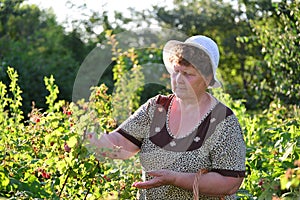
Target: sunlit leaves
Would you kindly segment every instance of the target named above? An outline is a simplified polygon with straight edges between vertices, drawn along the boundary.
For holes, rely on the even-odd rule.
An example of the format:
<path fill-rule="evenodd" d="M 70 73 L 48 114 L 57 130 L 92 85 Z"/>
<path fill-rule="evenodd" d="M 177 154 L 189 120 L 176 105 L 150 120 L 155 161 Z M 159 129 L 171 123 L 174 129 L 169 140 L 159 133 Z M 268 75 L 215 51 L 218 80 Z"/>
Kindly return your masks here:
<path fill-rule="evenodd" d="M 264 77 L 261 79 L 264 80 L 265 85 L 260 85 L 261 89 L 264 90 L 264 95 L 271 97 L 271 99 L 280 99 L 286 103 L 291 104 L 298 104 L 300 96 L 299 89 L 300 89 L 299 78 L 300 49 L 299 28 L 300 15 L 299 8 L 299 1 L 292 1 L 289 3 L 281 3 L 275 4 L 276 13 L 272 16 L 265 16 L 260 20 L 252 21 L 252 26 L 257 36 L 262 47 L 262 52 L 264 56 L 264 62 L 267 64 L 264 67 Z"/>
<path fill-rule="evenodd" d="M 8 103 L 1 105 L 2 109 L 0 113 L 0 156 L 1 160 L 0 167 L 0 196 L 18 199 L 29 199 L 33 198 L 46 199 L 87 199 L 100 199 L 113 192 L 125 199 L 133 199 L 136 193 L 136 189 L 127 184 L 132 182 L 140 177 L 139 172 L 139 168 L 132 168 L 131 174 L 124 174 L 119 169 L 121 164 L 105 159 L 99 160 L 86 149 L 82 141 L 84 132 L 86 125 L 90 126 L 97 124 L 95 127 L 111 129 L 115 126 L 114 121 L 110 118 L 111 108 L 110 96 L 106 94 L 107 87 L 103 86 L 93 88 L 90 101 L 70 105 L 61 100 L 57 100 L 58 88 L 55 84 L 53 77 L 45 78 L 45 83 L 49 92 L 48 99 L 48 106 L 47 110 L 38 109 L 33 105 L 28 121 L 14 121 L 12 116 L 19 115 L 23 117 L 22 113 L 18 112 L 19 108 L 9 109 L 13 103 L 19 99 L 20 92 L 17 83 L 17 73 L 12 69 L 10 70 L 13 87 L 10 87 L 10 92 L 15 95 L 7 95 L 6 87 L 1 83 L 3 97 L 0 101 Z M 133 159 L 122 163 L 125 169 L 133 165 Z"/>
<path fill-rule="evenodd" d="M 299 106 L 287 106 L 278 100 L 271 103 L 268 109 L 258 113 L 247 112 L 243 105 L 243 101 L 234 101 L 229 95 L 224 93 L 221 89 L 214 89 L 212 94 L 233 109 L 240 122 L 242 127 L 247 148 L 246 164 L 247 174 L 240 191 L 238 193 L 241 199 L 272 199 L 272 197 L 285 197 L 293 199 L 299 198 L 300 184 L 300 174 L 299 170 L 300 160 L 300 110 Z"/>

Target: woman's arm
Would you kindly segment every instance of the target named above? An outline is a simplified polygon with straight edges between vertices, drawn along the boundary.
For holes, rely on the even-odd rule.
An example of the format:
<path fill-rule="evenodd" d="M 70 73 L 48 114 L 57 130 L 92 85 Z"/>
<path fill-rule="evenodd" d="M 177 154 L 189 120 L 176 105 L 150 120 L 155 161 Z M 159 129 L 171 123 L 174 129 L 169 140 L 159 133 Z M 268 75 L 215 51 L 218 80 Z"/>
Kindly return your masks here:
<path fill-rule="evenodd" d="M 98 139 L 94 133 L 89 133 L 87 134 L 88 140 L 88 144 L 86 145 L 90 148 L 92 147 L 95 152 L 98 156 L 102 156 L 111 158 L 116 159 L 126 159 L 134 155 L 140 150 L 139 147 L 134 144 L 119 133 L 115 131 L 108 134 L 104 134 Z"/>
<path fill-rule="evenodd" d="M 210 196 L 219 196 L 230 195 L 236 193 L 242 183 L 244 178 L 242 177 L 237 178 L 237 177 L 224 176 L 218 173 L 214 172 L 209 172 L 201 175 L 199 179 L 198 184 L 199 193 Z M 175 175 L 175 180 L 174 184 L 185 189 L 192 190 L 193 190 L 193 185 L 195 176 L 196 174 L 187 175 L 183 173 L 179 173 L 176 177 Z M 187 176 L 191 176 L 190 180 L 194 180 L 190 183 L 187 179 L 186 181 Z"/>
<path fill-rule="evenodd" d="M 237 178 L 233 177 L 223 176 L 215 172 L 209 172 L 205 174 L 202 174 L 200 178 L 198 183 L 199 193 L 210 196 L 221 196 L 233 194 L 237 191 L 242 183 L 243 178 Z M 143 182 L 137 182 L 132 185 L 138 188 L 145 189 L 162 186 L 163 185 L 173 185 L 188 190 L 193 191 L 193 185 L 196 173 L 190 173 L 176 172 L 168 170 L 159 170 L 155 171 L 148 172 L 148 175 L 153 176 L 153 179 Z"/>

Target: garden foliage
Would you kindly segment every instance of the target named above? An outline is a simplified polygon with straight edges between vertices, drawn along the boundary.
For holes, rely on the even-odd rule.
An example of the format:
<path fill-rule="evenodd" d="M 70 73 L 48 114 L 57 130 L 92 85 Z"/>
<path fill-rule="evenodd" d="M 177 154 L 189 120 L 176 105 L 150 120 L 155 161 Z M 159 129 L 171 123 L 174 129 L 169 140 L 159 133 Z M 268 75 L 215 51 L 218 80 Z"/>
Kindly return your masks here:
<path fill-rule="evenodd" d="M 54 77 L 45 78 L 45 83 L 49 93 L 47 98 L 48 109 L 44 111 L 34 107 L 29 115 L 29 120 L 22 121 L 25 117 L 19 108 L 21 105 L 21 92 L 17 84 L 17 73 L 12 68 L 8 68 L 8 74 L 11 79 L 11 83 L 8 91 L 4 84 L 0 84 L 1 93 L 0 132 L 1 163 L 0 168 L 0 196 L 12 199 L 105 199 L 112 197 L 124 199 L 130 199 L 134 197 L 136 192 L 131 186 L 132 182 L 139 179 L 139 166 L 135 161 L 136 157 L 124 162 L 108 160 L 104 158 L 97 159 L 96 156 L 88 152 L 83 143 L 84 132 L 89 129 L 90 130 L 96 127 L 100 130 L 111 130 L 114 126 L 114 121 L 111 117 L 111 96 L 106 94 L 107 87 L 103 85 L 92 88 L 92 93 L 89 102 L 68 103 L 64 101 L 56 99 L 58 93 L 58 89 L 54 82 Z"/>
<path fill-rule="evenodd" d="M 7 72 L 12 82 L 8 87 L 0 82 L 0 146 L 1 150 L 0 181 L 0 196 L 13 199 L 134 199 L 137 191 L 131 187 L 131 183 L 140 179 L 140 167 L 135 157 L 127 161 L 111 160 L 90 153 L 84 146 L 84 132 L 89 131 L 96 131 L 101 132 L 113 130 L 116 125 L 112 115 L 112 96 L 106 93 L 107 89 L 105 85 L 91 88 L 92 92 L 89 101 L 80 101 L 72 103 L 57 99 L 58 90 L 53 77 L 45 78 L 45 85 L 50 94 L 45 98 L 49 109 L 41 110 L 33 106 L 28 120 L 24 121 L 25 117 L 20 108 L 22 102 L 21 91 L 17 83 L 18 75 L 11 67 Z M 285 106 L 278 102 L 272 102 L 269 108 L 261 113 L 255 114 L 248 113 L 243 105 L 243 100 L 233 101 L 229 95 L 224 93 L 220 90 L 214 90 L 214 95 L 233 109 L 240 121 L 244 131 L 244 135 L 247 146 L 247 176 L 238 194 L 241 199 L 269 199 L 273 197 L 294 199 L 299 198 L 300 190 L 300 172 L 299 168 L 300 140 L 300 134 L 299 107 L 293 106 Z"/>
<path fill-rule="evenodd" d="M 168 87 L 161 90 L 160 86 L 143 85 L 146 78 L 141 72 L 144 64 L 152 65 L 161 62 L 161 48 L 118 50 L 118 43 L 112 34 L 107 36 L 107 32 L 116 33 L 123 31 L 122 24 L 128 24 L 132 19 L 123 18 L 119 12 L 115 22 L 108 21 L 107 13 L 95 13 L 86 21 L 77 21 L 74 27 L 84 24 L 85 30 L 74 29 L 71 33 L 66 33 L 63 27 L 57 23 L 54 15 L 40 10 L 37 6 L 23 5 L 24 0 L 0 0 L 0 79 L 0 198 L 16 199 L 135 199 L 137 190 L 131 187 L 131 183 L 140 179 L 140 166 L 136 157 L 125 161 L 107 159 L 87 150 L 84 140 L 86 131 L 108 132 L 112 130 L 152 95 L 167 92 Z M 233 109 L 241 124 L 247 148 L 246 177 L 238 193 L 239 199 L 300 199 L 300 136 L 299 77 L 300 67 L 299 40 L 300 24 L 299 0 L 291 1 L 237 1 L 238 10 L 233 9 L 228 2 L 218 1 L 187 1 L 176 0 L 174 9 L 169 11 L 162 7 L 154 7 L 152 12 L 162 27 L 175 28 L 189 35 L 201 33 L 211 36 L 220 44 L 221 62 L 220 72 L 223 76 L 225 89 L 230 95 L 219 89 L 212 91 L 217 98 Z M 113 76 L 113 80 L 105 81 L 106 85 L 92 86 L 90 99 L 70 103 L 71 89 L 79 64 L 90 49 L 108 39 L 112 47 L 114 68 L 108 74 Z M 141 12 L 141 18 L 136 14 L 138 25 L 148 19 L 151 23 L 152 17 Z M 93 30 L 101 25 L 104 31 L 96 36 Z M 40 86 L 44 76 L 44 86 Z M 34 101 L 30 110 L 30 100 Z M 243 98 L 247 100 L 237 100 Z"/>
<path fill-rule="evenodd" d="M 294 200 L 300 198 L 300 114 L 300 110 L 299 106 L 293 105 L 284 105 L 279 101 L 275 101 L 270 104 L 269 108 L 261 112 L 253 113 L 247 111 L 243 105 L 243 100 L 237 100 L 233 101 L 229 95 L 224 93 L 220 90 L 215 90 L 215 96 L 232 108 L 237 116 L 243 129 L 245 142 L 247 147 L 246 166 L 247 174 L 239 193 L 240 199 L 252 199 L 267 200 L 272 198 L 277 199 L 281 198 Z"/>

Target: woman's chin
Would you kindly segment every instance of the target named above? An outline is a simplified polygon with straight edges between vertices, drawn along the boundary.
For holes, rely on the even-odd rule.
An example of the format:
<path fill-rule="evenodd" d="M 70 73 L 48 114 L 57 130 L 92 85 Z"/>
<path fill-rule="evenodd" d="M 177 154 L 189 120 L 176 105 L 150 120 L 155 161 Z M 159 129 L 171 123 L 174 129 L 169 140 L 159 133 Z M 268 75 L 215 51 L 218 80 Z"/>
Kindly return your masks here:
<path fill-rule="evenodd" d="M 187 92 L 185 91 L 175 91 L 174 94 L 175 94 L 177 98 L 182 98 L 183 99 L 188 97 L 189 96 Z"/>

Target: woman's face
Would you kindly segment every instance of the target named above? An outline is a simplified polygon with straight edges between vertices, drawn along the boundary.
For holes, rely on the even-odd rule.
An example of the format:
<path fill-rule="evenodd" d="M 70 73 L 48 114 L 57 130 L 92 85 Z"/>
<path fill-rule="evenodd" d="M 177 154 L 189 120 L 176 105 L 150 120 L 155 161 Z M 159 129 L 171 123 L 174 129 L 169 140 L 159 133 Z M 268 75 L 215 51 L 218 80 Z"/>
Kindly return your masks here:
<path fill-rule="evenodd" d="M 199 71 L 191 65 L 185 66 L 178 64 L 174 64 L 174 69 L 172 73 L 171 74 L 171 82 L 172 90 L 177 97 L 183 99 L 194 99 L 198 97 L 206 91 L 207 87 L 207 80 L 203 77 L 205 76 L 201 75 Z"/>

